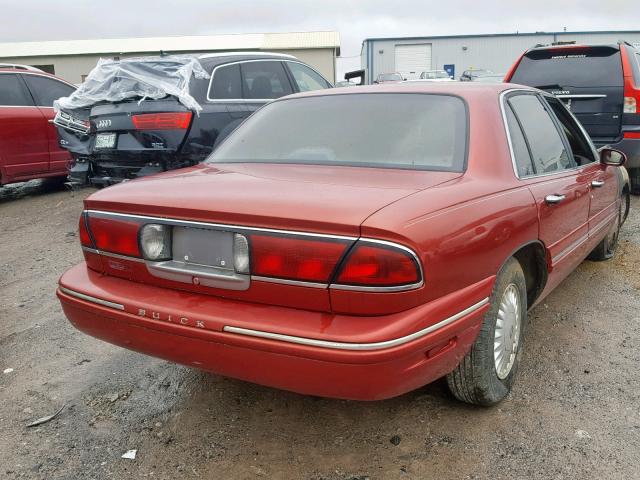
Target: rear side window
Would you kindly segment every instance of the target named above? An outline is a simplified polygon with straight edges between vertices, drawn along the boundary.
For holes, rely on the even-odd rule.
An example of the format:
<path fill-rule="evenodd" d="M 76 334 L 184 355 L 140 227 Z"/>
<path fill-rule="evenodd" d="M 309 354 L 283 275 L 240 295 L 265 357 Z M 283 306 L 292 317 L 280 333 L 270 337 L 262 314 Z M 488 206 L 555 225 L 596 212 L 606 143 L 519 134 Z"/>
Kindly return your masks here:
<path fill-rule="evenodd" d="M 291 62 L 287 62 L 287 65 L 292 74 L 298 88 L 301 92 L 328 88 L 330 86 L 324 78 L 308 66 L 299 63 Z"/>
<path fill-rule="evenodd" d="M 233 64 L 231 65 L 226 65 L 216 68 L 214 72 L 209 93 L 209 99 L 238 99 L 242 98 L 242 89 L 240 69 L 240 64 Z"/>
<path fill-rule="evenodd" d="M 526 94 L 509 97 L 508 101 L 518 122 L 521 125 L 533 159 L 535 174 L 551 173 L 574 167 L 575 165 L 568 154 L 561 136 L 552 118 L 536 95 Z"/>
<path fill-rule="evenodd" d="M 623 77 L 620 53 L 617 48 L 606 47 L 574 48 L 558 48 L 530 51 L 523 57 L 510 82 L 542 88 L 585 87 L 597 86 L 623 87 Z"/>
<path fill-rule="evenodd" d="M 16 74 L 0 74 L 0 106 L 33 106 L 33 102 L 30 97 L 25 87 L 20 79 Z"/>
<path fill-rule="evenodd" d="M 24 75 L 24 78 L 38 106 L 52 107 L 54 100 L 68 96 L 76 89 L 62 82 L 46 77 L 34 75 Z"/>
<path fill-rule="evenodd" d="M 554 112 L 560 123 L 563 129 L 570 146 L 574 160 L 578 165 L 582 166 L 596 161 L 591 146 L 589 142 L 582 132 L 578 124 L 563 104 L 556 97 L 547 97 L 546 100 Z"/>
<path fill-rule="evenodd" d="M 530 176 L 535 174 L 529 150 L 520 125 L 512 110 L 511 106 L 507 104 L 505 109 L 513 153 L 518 175 L 520 177 Z"/>
<path fill-rule="evenodd" d="M 242 81 L 243 91 L 243 97 L 247 99 L 275 99 L 293 92 L 282 63 L 278 61 L 255 61 L 241 64 Z"/>

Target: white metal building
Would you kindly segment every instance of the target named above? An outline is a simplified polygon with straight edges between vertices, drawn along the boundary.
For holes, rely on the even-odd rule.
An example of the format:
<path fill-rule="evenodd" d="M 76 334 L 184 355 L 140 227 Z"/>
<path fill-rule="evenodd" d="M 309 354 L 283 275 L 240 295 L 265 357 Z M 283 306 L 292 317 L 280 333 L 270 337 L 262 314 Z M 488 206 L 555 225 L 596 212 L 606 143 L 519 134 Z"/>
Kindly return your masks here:
<path fill-rule="evenodd" d="M 163 51 L 167 53 L 195 53 L 233 51 L 265 51 L 290 54 L 311 65 L 331 81 L 335 81 L 336 58 L 340 53 L 340 37 L 337 31 L 321 32 L 269 33 L 245 34 L 224 34 L 218 35 L 81 40 L 0 43 L 0 63 L 12 63 L 32 65 L 54 74 L 72 83 L 80 83 L 94 66 L 99 58 L 128 57 L 146 55 L 156 55 Z"/>
<path fill-rule="evenodd" d="M 361 64 L 366 73 L 366 83 L 372 83 L 380 73 L 400 72 L 405 78 L 417 78 L 422 71 L 438 69 L 453 71 L 456 79 L 467 69 L 489 69 L 496 73 L 505 73 L 520 55 L 525 50 L 538 44 L 547 44 L 560 41 L 575 41 L 579 43 L 614 43 L 621 40 L 640 45 L 640 30 L 634 31 L 551 32 L 502 34 L 383 38 L 371 38 L 363 41 L 361 53 Z"/>

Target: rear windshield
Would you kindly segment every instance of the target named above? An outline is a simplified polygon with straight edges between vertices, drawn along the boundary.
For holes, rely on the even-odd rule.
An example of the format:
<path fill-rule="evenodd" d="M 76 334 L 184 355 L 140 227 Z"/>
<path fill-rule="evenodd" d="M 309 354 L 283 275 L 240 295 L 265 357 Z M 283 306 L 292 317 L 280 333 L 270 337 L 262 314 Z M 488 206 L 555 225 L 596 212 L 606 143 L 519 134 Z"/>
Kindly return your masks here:
<path fill-rule="evenodd" d="M 276 101 L 260 109 L 231 134 L 208 159 L 209 163 L 238 163 L 242 162 L 362 166 L 446 171 L 464 171 L 467 131 L 466 106 L 460 98 L 446 95 L 425 94 L 371 93 L 312 96 Z"/>
<path fill-rule="evenodd" d="M 595 47 L 579 49 L 581 48 L 535 50 L 527 53 L 523 58 L 510 82 L 542 88 L 577 87 L 590 87 L 594 86 L 607 87 L 623 87 L 622 67 L 619 50 L 612 47 Z"/>

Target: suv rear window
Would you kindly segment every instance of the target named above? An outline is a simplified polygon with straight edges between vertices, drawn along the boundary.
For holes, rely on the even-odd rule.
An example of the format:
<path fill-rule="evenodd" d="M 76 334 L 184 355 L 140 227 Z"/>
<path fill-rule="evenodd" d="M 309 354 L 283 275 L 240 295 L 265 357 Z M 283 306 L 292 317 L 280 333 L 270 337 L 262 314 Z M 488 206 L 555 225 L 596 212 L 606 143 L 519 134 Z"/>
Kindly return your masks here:
<path fill-rule="evenodd" d="M 208 159 L 208 163 L 271 163 L 362 166 L 462 172 L 465 164 L 467 133 L 466 106 L 462 99 L 453 96 L 429 94 L 366 94 L 324 95 L 281 100 L 268 104 L 250 117 L 227 138 Z"/>
<path fill-rule="evenodd" d="M 528 52 L 522 59 L 513 76 L 511 82 L 542 88 L 579 87 L 605 86 L 616 87 L 623 87 L 623 81 L 622 67 L 619 49 L 613 47 L 603 46 L 604 47 L 575 48 L 577 47 L 563 48 L 541 49 Z"/>

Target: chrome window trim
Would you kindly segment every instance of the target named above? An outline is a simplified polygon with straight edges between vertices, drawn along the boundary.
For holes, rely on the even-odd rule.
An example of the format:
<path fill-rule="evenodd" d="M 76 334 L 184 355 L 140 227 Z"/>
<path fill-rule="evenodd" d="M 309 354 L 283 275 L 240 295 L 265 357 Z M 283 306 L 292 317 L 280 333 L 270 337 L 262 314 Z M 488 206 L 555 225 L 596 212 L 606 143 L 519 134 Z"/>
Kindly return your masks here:
<path fill-rule="evenodd" d="M 345 290 L 369 292 L 399 292 L 417 289 L 424 285 L 424 269 L 418 256 L 411 248 L 394 242 L 364 237 L 347 236 L 288 230 L 275 229 L 203 222 L 133 214 L 128 214 L 95 210 L 85 210 L 86 214 L 101 218 L 108 218 L 112 217 L 124 219 L 147 221 L 175 226 L 205 228 L 225 231 L 242 232 L 272 233 L 293 236 L 317 238 L 355 242 L 359 241 L 365 243 L 384 245 L 402 250 L 410 254 L 418 266 L 420 277 L 420 282 L 408 285 L 392 286 L 368 286 L 329 284 L 256 276 L 252 275 L 250 278 L 261 281 L 283 284 L 305 286 L 315 288 L 327 288 L 339 290 Z M 125 256 L 83 247 L 83 250 L 126 260 L 145 262 L 142 258 Z"/>
<path fill-rule="evenodd" d="M 522 180 L 527 180 L 535 178 L 567 174 L 590 166 L 597 162 L 598 157 L 597 152 L 593 143 L 581 124 L 576 118 L 571 111 L 567 110 L 576 122 L 582 133 L 587 139 L 595 155 L 596 161 L 586 165 L 577 165 L 574 167 L 553 172 L 521 176 L 518 173 L 510 131 L 507 120 L 505 106 L 505 99 L 506 95 L 517 92 L 522 92 L 543 97 L 550 94 L 541 93 L 532 89 L 517 88 L 505 90 L 501 93 L 499 99 L 500 106 L 503 124 L 507 138 L 510 154 L 513 171 L 517 179 Z"/>
<path fill-rule="evenodd" d="M 86 301 L 118 310 L 124 311 L 125 309 L 124 305 L 118 303 L 105 300 L 85 294 L 72 290 L 62 286 L 59 286 L 60 291 L 66 294 Z"/>
<path fill-rule="evenodd" d="M 604 98 L 608 96 L 605 94 L 558 94 L 556 95 L 552 95 L 558 98 L 566 98 L 570 99 L 575 98 Z"/>
<path fill-rule="evenodd" d="M 405 336 L 385 341 L 366 343 L 359 343 L 339 342 L 322 340 L 263 331 L 225 325 L 222 331 L 236 334 L 302 345 L 329 349 L 359 351 L 382 350 L 380 349 L 390 348 L 405 344 L 445 327 L 450 324 L 476 311 L 489 303 L 489 298 L 487 297 L 473 305 L 435 324 Z"/>
<path fill-rule="evenodd" d="M 330 82 L 327 81 L 321 73 L 309 65 L 292 57 L 290 59 L 266 58 L 241 60 L 218 65 L 212 70 L 208 87 L 206 99 L 208 103 L 238 103 L 242 104 L 251 103 L 267 103 L 282 97 L 263 99 L 246 99 L 242 98 L 228 99 L 221 99 L 211 98 L 210 94 L 212 90 L 212 84 L 216 71 L 221 68 L 239 64 L 254 62 L 268 61 L 284 63 L 284 62 L 297 63 L 308 67 L 323 78 L 330 86 Z M 291 94 L 300 93 L 294 91 Z M 287 79 L 289 79 L 289 75 L 287 75 Z M 291 85 L 292 89 L 295 86 Z"/>

